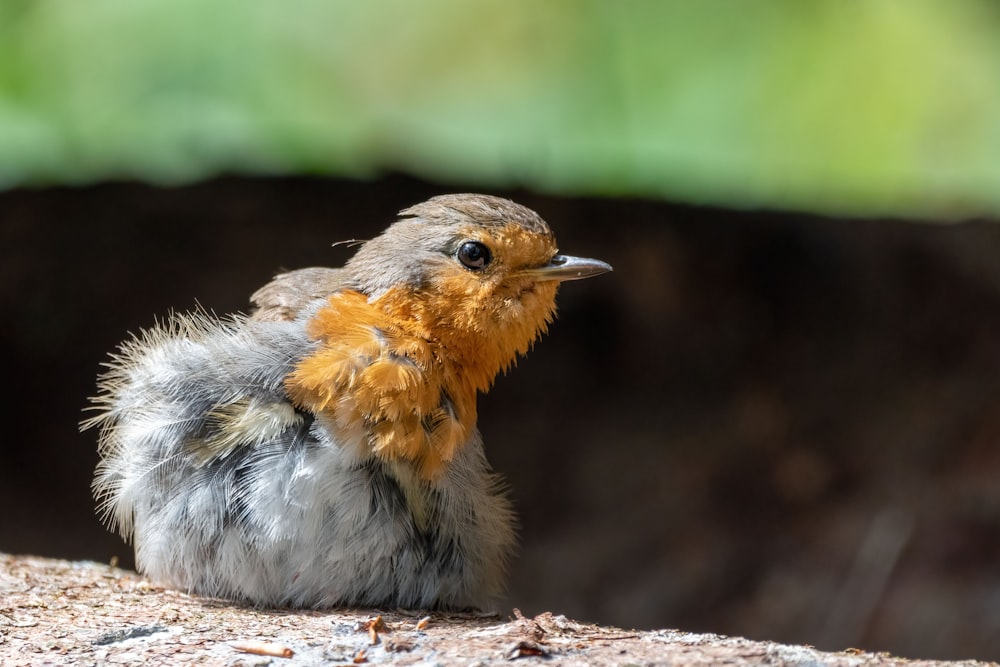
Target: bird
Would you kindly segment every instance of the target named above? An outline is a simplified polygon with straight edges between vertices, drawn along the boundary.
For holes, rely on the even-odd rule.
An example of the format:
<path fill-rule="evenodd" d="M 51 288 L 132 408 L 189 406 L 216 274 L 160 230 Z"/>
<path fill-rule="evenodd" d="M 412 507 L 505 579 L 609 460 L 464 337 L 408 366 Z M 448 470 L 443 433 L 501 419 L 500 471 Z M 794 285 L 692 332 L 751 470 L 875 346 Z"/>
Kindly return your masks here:
<path fill-rule="evenodd" d="M 504 591 L 507 567 L 516 545 L 516 518 L 502 481 L 488 464 L 477 425 L 477 398 L 547 330 L 554 317 L 559 284 L 612 271 L 604 261 L 560 254 L 551 228 L 536 212 L 507 199 L 482 194 L 448 194 L 406 208 L 380 235 L 363 243 L 342 268 L 312 267 L 279 274 L 251 296 L 252 312 L 221 317 L 200 309 L 170 316 L 124 341 L 107 361 L 82 428 L 97 428 L 99 460 L 92 487 L 104 524 L 134 544 L 137 570 L 155 580 L 196 595 L 273 608 L 365 607 L 456 610 L 487 609 Z"/>

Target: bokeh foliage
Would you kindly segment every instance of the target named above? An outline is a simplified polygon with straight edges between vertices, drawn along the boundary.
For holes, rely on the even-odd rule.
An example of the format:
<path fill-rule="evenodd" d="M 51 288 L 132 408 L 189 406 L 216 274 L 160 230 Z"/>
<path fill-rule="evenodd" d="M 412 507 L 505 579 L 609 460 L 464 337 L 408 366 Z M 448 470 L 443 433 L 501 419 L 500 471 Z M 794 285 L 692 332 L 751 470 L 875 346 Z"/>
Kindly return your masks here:
<path fill-rule="evenodd" d="M 737 0 L 570 1 L 440 0 L 373 2 L 204 0 L 0 0 L 0 187 L 42 183 L 77 183 L 124 176 L 174 184 L 223 172 L 369 175 L 396 169 L 428 178 L 499 187 L 517 184 L 562 193 L 649 196 L 736 206 L 767 206 L 833 213 L 950 219 L 1000 214 L 1000 7 L 991 0 L 789 0 L 753 3 Z"/>

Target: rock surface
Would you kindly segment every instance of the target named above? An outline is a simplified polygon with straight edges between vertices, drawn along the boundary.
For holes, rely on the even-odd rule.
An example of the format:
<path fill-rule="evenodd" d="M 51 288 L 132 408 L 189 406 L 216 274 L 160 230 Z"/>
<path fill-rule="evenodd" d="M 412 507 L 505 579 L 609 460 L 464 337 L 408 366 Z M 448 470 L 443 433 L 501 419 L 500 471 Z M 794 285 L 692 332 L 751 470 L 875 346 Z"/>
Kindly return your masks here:
<path fill-rule="evenodd" d="M 692 665 L 725 663 L 735 665 L 984 665 L 989 663 L 916 661 L 852 650 L 831 654 L 806 647 L 671 630 L 631 631 L 580 623 L 549 613 L 526 619 L 517 612 L 509 621 L 498 617 L 371 610 L 295 611 L 244 608 L 215 600 L 197 598 L 155 585 L 133 572 L 91 562 L 76 562 L 0 554 L 0 665 L 198 664 L 203 665 L 348 665 L 352 664 L 441 665 L 457 664 L 494 665 L 515 661 L 551 665 Z"/>

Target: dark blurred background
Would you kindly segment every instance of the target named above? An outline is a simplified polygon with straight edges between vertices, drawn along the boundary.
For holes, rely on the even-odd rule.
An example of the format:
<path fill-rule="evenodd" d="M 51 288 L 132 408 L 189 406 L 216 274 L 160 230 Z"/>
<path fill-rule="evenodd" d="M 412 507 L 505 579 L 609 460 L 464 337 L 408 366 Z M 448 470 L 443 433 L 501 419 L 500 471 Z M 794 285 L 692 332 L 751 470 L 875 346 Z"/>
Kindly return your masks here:
<path fill-rule="evenodd" d="M 1000 13 L 992 2 L 669 2 L 629 3 L 391 2 L 372 7 L 336 2 L 258 5 L 235 2 L 93 0 L 80 6 L 45 1 L 0 3 L 0 287 L 6 432 L 0 439 L 0 551 L 131 563 L 130 549 L 96 520 L 89 490 L 97 436 L 76 430 L 101 362 L 123 337 L 171 311 L 201 306 L 222 313 L 246 309 L 248 295 L 280 269 L 341 264 L 351 251 L 331 242 L 376 235 L 401 208 L 442 192 L 483 191 L 508 196 L 539 211 L 557 231 L 562 251 L 609 260 L 616 272 L 562 289 L 559 319 L 544 340 L 479 403 L 490 459 L 508 480 L 522 521 L 522 544 L 504 609 L 553 612 L 624 627 L 676 627 L 842 649 L 851 646 L 924 658 L 1000 658 L 1000 39 Z"/>

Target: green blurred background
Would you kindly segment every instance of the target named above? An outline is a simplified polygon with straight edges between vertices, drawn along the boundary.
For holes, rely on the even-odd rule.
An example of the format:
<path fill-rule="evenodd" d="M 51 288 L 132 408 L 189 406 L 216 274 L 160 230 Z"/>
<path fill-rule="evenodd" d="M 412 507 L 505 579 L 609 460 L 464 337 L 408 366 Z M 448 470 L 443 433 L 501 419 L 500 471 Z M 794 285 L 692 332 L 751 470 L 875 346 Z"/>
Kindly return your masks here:
<path fill-rule="evenodd" d="M 0 551 L 130 562 L 129 548 L 98 524 L 88 488 L 96 458 L 94 435 L 75 428 L 102 359 L 123 337 L 168 312 L 201 304 L 220 313 L 246 309 L 248 295 L 279 269 L 343 263 L 348 253 L 330 242 L 374 235 L 402 208 L 441 192 L 482 191 L 505 195 L 538 210 L 554 227 L 564 251 L 606 259 L 615 273 L 564 288 L 553 331 L 479 405 L 490 459 L 508 481 L 522 520 L 522 548 L 504 605 L 630 627 L 676 627 L 841 648 L 852 646 L 919 657 L 1000 659 L 1000 158 L 1000 4 L 983 0 L 548 2 L 258 2 L 174 0 L 0 1 L 0 351 L 7 388 L 0 451 Z"/>
<path fill-rule="evenodd" d="M 945 218 L 996 214 L 1000 206 L 1000 41 L 995 37 L 1000 9 L 994 1 L 916 0 L 740 2 L 736 0 L 530 3 L 505 0 L 359 3 L 322 0 L 284 3 L 180 0 L 53 2 L 6 0 L 0 4 L 0 184 L 77 183 L 122 176 L 175 184 L 223 172 L 371 176 L 385 170 L 486 186 L 519 185 L 560 194 L 635 195 L 732 206 L 763 206 L 839 214 Z"/>

